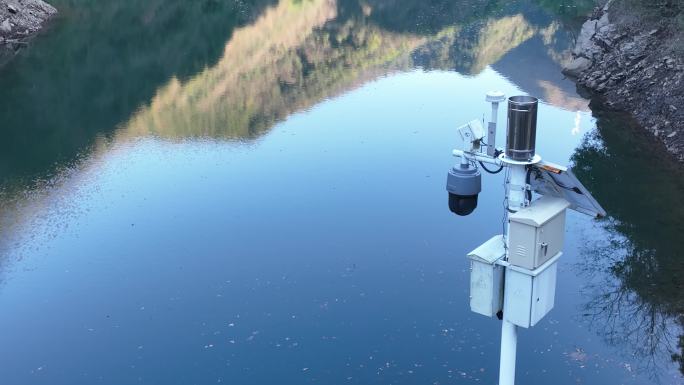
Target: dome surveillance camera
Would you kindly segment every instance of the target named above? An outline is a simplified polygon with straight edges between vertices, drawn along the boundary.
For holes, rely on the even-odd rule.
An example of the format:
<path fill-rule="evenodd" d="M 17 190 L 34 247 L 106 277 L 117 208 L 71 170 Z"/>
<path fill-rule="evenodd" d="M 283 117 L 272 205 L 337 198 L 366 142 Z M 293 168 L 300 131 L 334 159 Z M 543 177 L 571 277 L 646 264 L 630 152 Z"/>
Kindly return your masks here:
<path fill-rule="evenodd" d="M 468 164 L 462 164 L 454 166 L 449 172 L 447 179 L 447 190 L 449 194 L 449 209 L 458 216 L 466 216 L 472 213 L 477 206 L 478 195 L 481 190 L 481 173 L 475 166 Z"/>

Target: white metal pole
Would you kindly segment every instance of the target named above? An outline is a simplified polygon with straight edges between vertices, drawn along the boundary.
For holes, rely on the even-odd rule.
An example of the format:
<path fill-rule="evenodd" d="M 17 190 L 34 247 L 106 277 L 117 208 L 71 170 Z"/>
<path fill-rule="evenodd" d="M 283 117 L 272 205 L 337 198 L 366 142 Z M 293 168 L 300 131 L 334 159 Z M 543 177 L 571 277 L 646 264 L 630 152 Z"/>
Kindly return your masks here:
<path fill-rule="evenodd" d="M 505 313 L 502 323 L 499 381 L 499 385 L 514 385 L 515 381 L 516 353 L 517 349 L 517 326 L 507 321 Z M 526 170 L 525 165 L 510 164 L 510 178 L 507 184 L 506 189 L 508 200 L 508 209 L 511 211 L 517 211 L 525 206 L 526 192 Z M 505 239 L 507 255 L 510 251 L 508 235 Z M 504 296 L 514 295 L 515 294 L 505 291 Z"/>
<path fill-rule="evenodd" d="M 487 151 L 488 156 L 494 156 L 496 149 L 496 136 L 497 122 L 498 110 L 499 102 L 491 102 L 491 113 L 490 122 L 488 125 L 488 129 L 487 144 L 488 144 Z"/>
<path fill-rule="evenodd" d="M 517 326 L 509 322 L 504 318 L 502 322 L 501 349 L 499 379 L 499 385 L 514 385 L 515 381 L 516 361 L 517 339 Z"/>
<path fill-rule="evenodd" d="M 494 125 L 495 128 L 497 124 L 498 110 L 499 103 L 497 102 L 492 102 L 491 105 L 491 116 L 490 120 Z M 494 136 L 496 134 L 495 130 L 494 132 Z M 491 135 L 492 133 L 490 132 L 489 134 Z"/>
<path fill-rule="evenodd" d="M 460 163 L 462 167 L 467 167 L 469 163 L 469 161 L 466 155 L 464 154 L 462 154 L 461 157 L 461 163 Z"/>
<path fill-rule="evenodd" d="M 521 164 L 512 164 L 510 167 L 510 178 L 507 187 L 508 209 L 515 212 L 525 207 L 526 193 L 526 166 Z"/>

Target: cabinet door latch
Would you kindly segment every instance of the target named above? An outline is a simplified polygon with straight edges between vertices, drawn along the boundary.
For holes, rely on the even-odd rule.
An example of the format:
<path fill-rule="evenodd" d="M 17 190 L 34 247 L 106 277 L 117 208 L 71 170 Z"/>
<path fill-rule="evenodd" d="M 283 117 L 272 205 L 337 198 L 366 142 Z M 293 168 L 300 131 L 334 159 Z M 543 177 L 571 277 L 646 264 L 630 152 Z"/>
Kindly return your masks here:
<path fill-rule="evenodd" d="M 548 255 L 547 254 L 548 248 L 548 243 L 544 242 L 540 244 L 540 246 L 544 256 Z"/>

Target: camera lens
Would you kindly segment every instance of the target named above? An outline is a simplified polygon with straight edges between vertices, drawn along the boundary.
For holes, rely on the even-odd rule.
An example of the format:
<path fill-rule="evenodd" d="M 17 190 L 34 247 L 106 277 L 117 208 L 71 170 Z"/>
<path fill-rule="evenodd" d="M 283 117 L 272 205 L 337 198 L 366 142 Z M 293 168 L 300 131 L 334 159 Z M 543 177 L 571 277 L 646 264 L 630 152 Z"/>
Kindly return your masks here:
<path fill-rule="evenodd" d="M 475 209 L 477 207 L 478 195 L 463 196 L 449 193 L 449 207 L 450 211 L 460 216 L 466 216 L 472 213 Z"/>

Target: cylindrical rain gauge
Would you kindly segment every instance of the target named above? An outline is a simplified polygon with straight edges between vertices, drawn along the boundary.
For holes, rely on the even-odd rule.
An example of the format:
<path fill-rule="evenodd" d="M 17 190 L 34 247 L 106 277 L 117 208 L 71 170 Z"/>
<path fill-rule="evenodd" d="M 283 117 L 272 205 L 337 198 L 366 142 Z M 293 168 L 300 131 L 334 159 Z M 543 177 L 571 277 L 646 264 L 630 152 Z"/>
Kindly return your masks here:
<path fill-rule="evenodd" d="M 513 96 L 508 99 L 508 116 L 507 139 L 505 153 L 506 157 L 512 160 L 525 162 L 532 160 L 535 154 L 535 150 L 537 119 L 538 99 L 530 96 Z"/>

